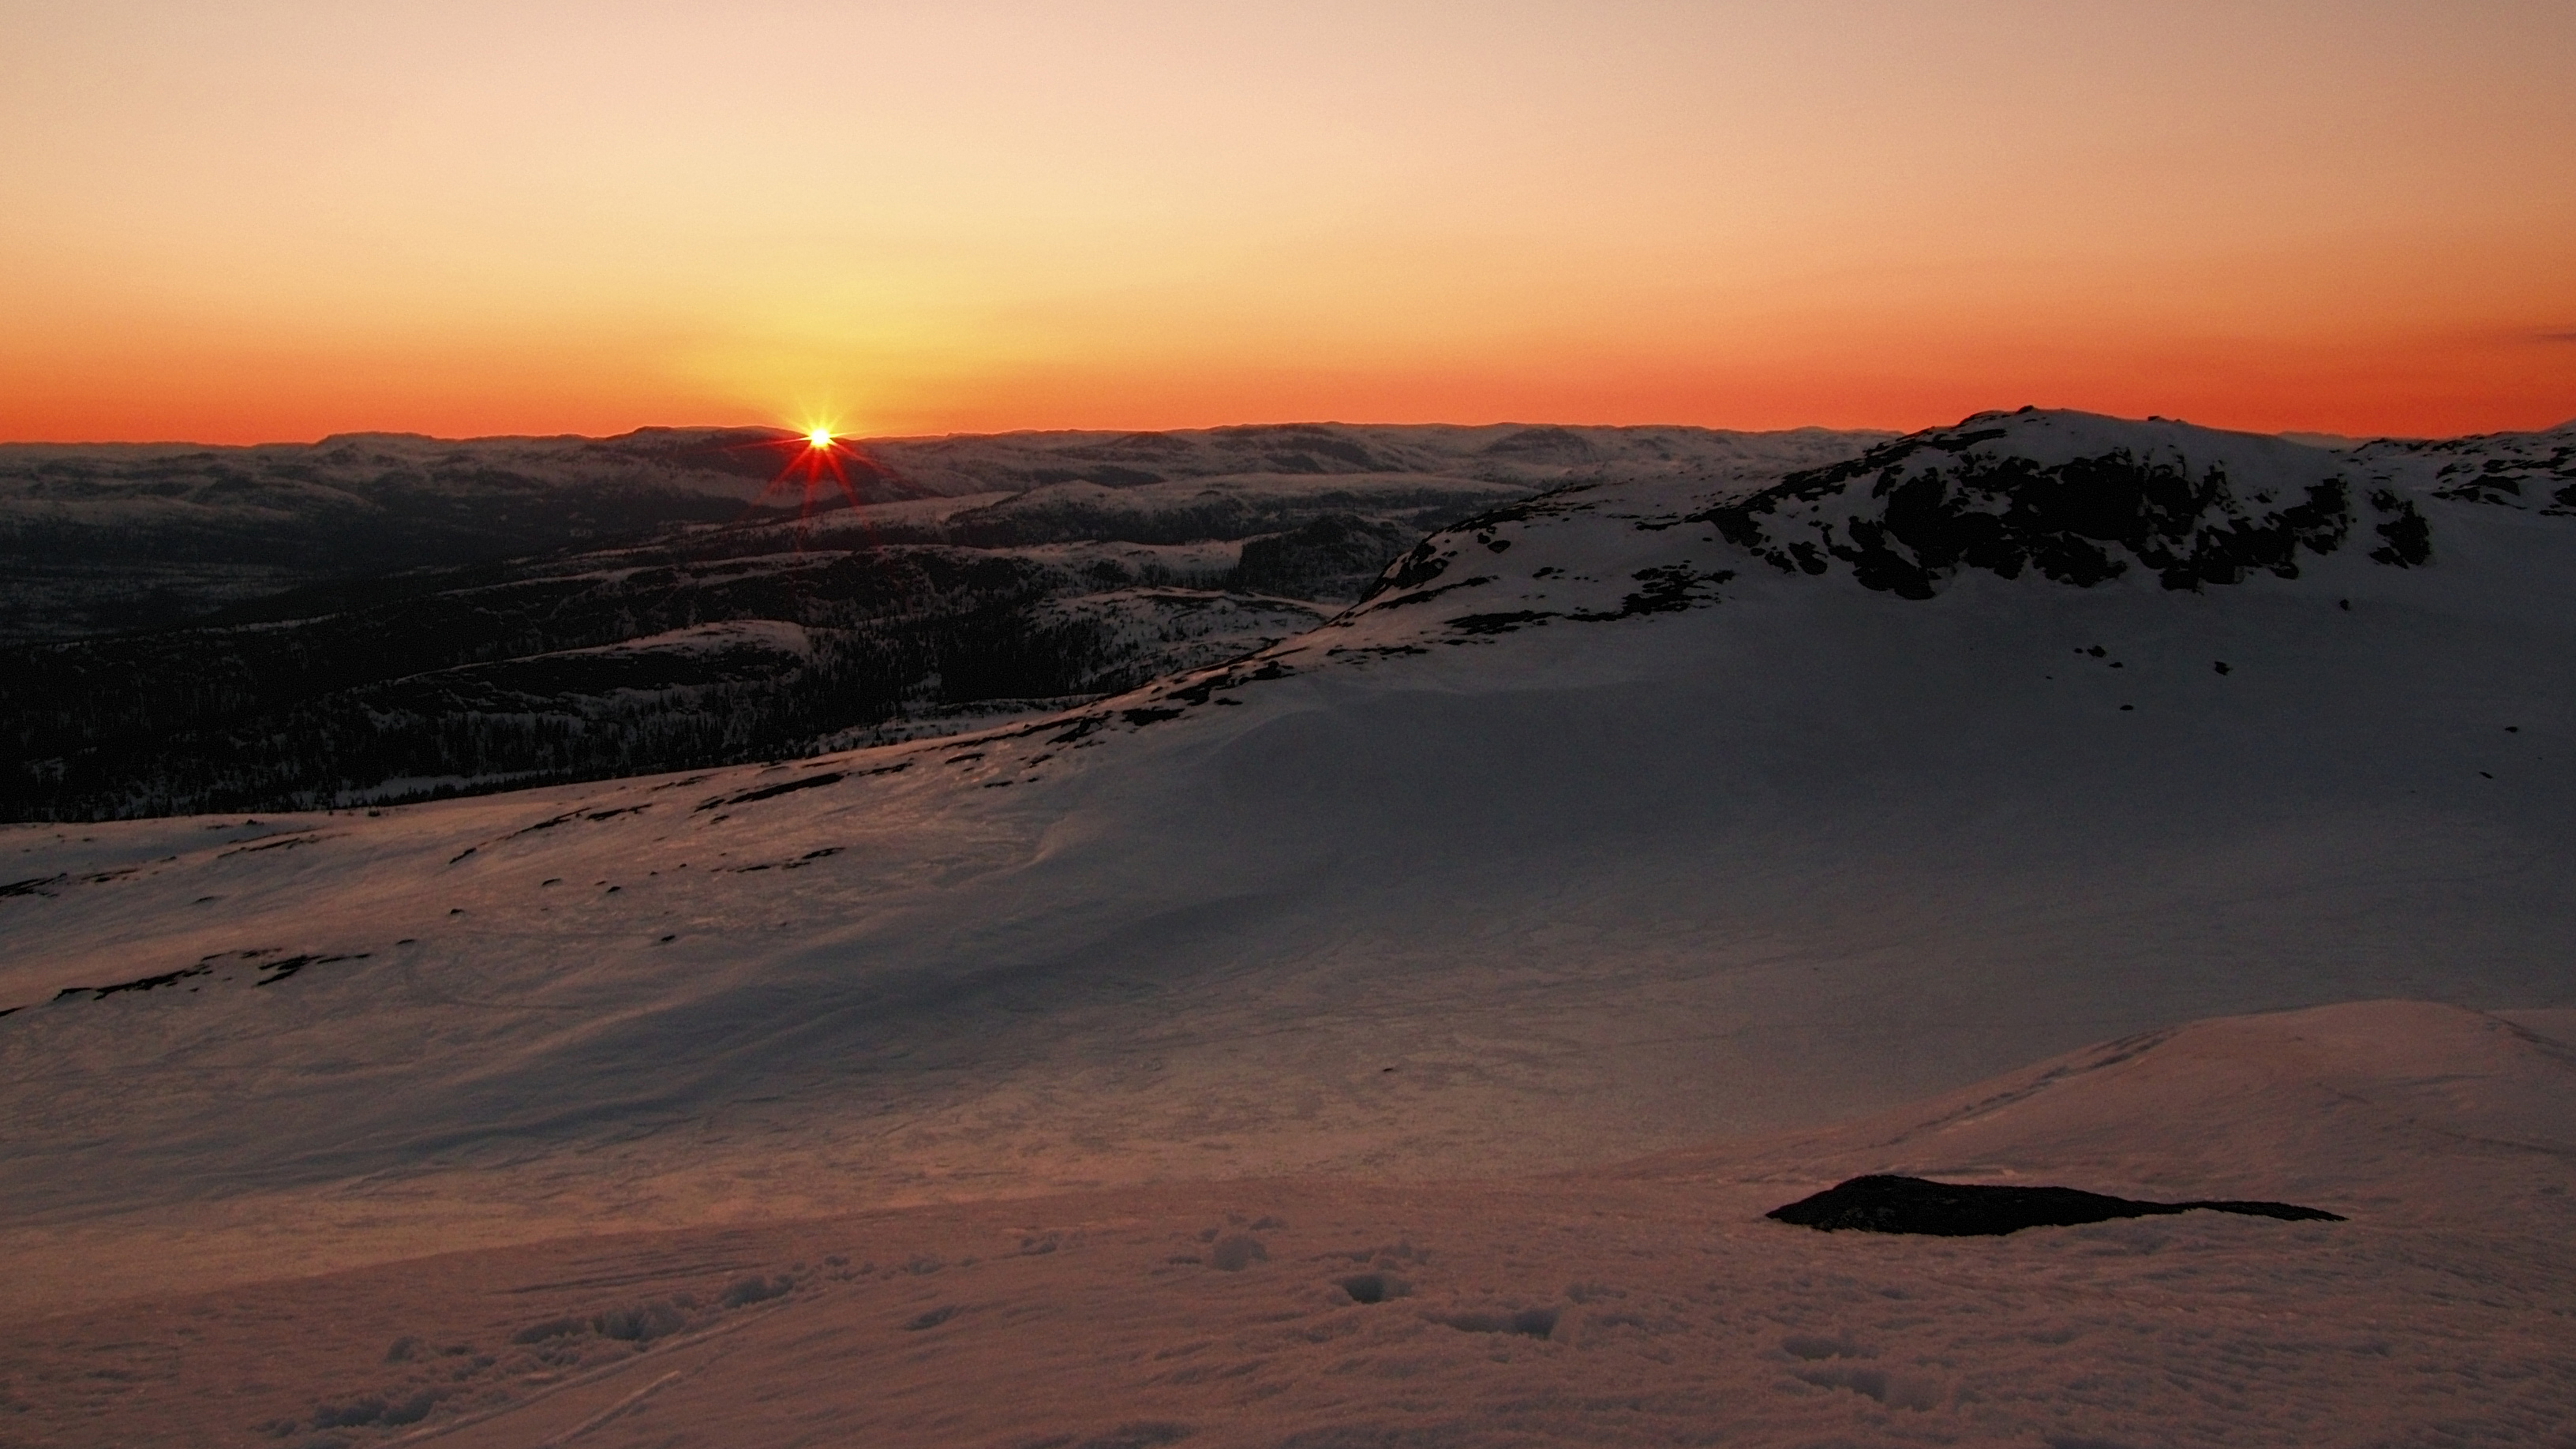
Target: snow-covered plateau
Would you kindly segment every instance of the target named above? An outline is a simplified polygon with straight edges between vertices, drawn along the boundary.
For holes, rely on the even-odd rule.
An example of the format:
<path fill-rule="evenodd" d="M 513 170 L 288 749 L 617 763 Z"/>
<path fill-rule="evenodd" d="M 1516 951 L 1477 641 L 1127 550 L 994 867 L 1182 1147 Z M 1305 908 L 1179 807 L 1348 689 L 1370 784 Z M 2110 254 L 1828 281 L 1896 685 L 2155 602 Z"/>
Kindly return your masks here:
<path fill-rule="evenodd" d="M 18 1310 L 0 1336 L 0 1436 L 47 1443 L 1243 1445 L 1893 1443 L 2088 1446 L 2562 1442 L 2576 1406 L 2576 431 L 2326 450 L 2266 437 L 2029 410 L 1747 469 L 1669 468 L 1534 486 L 1401 552 L 1359 602 L 1250 653 L 994 728 L 795 759 L 373 810 L 0 826 L 0 1237 Z M 1849 1176 L 1882 1171 L 2174 1199 L 2277 1198 L 2346 1219 L 2296 1223 L 2198 1213 L 1962 1239 L 1809 1232 L 1761 1213 Z M 707 670 L 805 636 L 731 627 L 644 639 Z M 1062 603 L 1142 628 L 1151 599 Z"/>

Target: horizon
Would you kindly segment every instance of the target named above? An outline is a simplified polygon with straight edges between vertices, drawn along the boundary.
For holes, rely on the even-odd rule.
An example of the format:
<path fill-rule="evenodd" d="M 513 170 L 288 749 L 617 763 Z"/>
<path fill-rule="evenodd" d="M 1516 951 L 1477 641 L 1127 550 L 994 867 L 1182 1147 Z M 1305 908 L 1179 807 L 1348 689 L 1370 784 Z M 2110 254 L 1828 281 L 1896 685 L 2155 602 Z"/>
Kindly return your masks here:
<path fill-rule="evenodd" d="M 1882 432 L 1897 436 L 1957 427 L 1982 416 L 2002 416 L 2025 410 L 2095 416 L 2127 422 L 2170 424 L 2210 431 L 2272 438 L 2322 449 L 2378 441 L 2441 441 L 2502 433 L 2546 434 L 2576 427 L 2576 415 L 2554 424 L 2477 432 L 2350 434 L 2298 428 L 2266 429 L 2224 427 L 2180 417 L 2135 417 L 2080 408 L 2031 405 L 2027 408 L 1983 408 L 1947 421 L 1910 428 L 1792 424 L 1762 428 L 1740 428 L 1672 421 L 1597 423 L 1534 417 L 1515 417 L 1472 422 L 1415 419 L 1360 422 L 1339 418 L 1285 418 L 1157 428 L 1075 427 L 1013 427 L 921 433 L 830 433 L 834 445 L 1044 436 L 1216 432 L 1270 428 L 1327 427 L 1478 430 L 1498 428 L 1681 429 L 1752 435 L 1809 432 Z M 447 434 L 387 428 L 352 428 L 309 437 L 218 441 L 192 438 L 0 439 L 0 448 L 153 448 L 240 449 L 316 447 L 338 441 L 374 437 L 461 444 L 498 442 L 609 441 L 651 433 L 769 432 L 789 440 L 809 430 L 779 423 L 647 423 L 615 432 L 522 432 Z"/>
<path fill-rule="evenodd" d="M 2556 426 L 2576 406 L 2576 11 L 2532 0 L 2443 9 L 1853 2 L 1790 14 L 1751 4 L 1509 5 L 1464 18 L 1444 5 L 1217 11 L 1132 0 L 1070 8 L 980 2 L 925 13 L 781 3 L 610 17 L 583 4 L 344 9 L 279 0 L 207 14 L 163 0 L 123 0 L 14 22 L 0 138 L 17 196 L 0 238 L 0 440 L 184 439 L 214 446 L 375 430 L 448 437 L 614 435 L 675 415 L 873 437 L 1202 428 L 1248 417 L 1542 417 L 1567 424 L 1922 429 L 2004 397 L 2257 432 L 2432 437 Z"/>

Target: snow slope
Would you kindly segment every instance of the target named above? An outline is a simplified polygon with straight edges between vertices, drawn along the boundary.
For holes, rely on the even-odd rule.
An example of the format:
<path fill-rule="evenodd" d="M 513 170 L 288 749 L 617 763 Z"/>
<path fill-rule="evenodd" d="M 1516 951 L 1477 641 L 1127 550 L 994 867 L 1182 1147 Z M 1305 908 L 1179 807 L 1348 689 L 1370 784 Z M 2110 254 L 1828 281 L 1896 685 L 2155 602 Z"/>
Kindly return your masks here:
<path fill-rule="evenodd" d="M 2093 1042 L 2213 1015 L 2403 996 L 2514 1010 L 2576 1005 L 2570 751 L 2576 749 L 2576 580 L 2567 519 L 2440 495 L 2434 469 L 2162 424 L 2030 413 L 1972 419 L 1862 471 L 1751 484 L 1682 473 L 1560 490 L 1425 540 L 1351 613 L 1257 655 L 1035 725 L 798 762 L 359 814 L 10 829 L 0 847 L 0 1092 L 0 1212 L 14 1254 L 190 1242 L 240 1272 L 283 1233 L 318 1267 L 453 1243 L 1173 1179 L 1321 1172 L 1414 1179 L 1569 1166 L 1875 1112 Z M 2051 510 L 2076 464 L 2131 491 L 2110 521 Z M 2014 568 L 1994 540 L 1944 551 L 1972 512 L 2009 518 Z M 2034 562 L 2072 537 L 2093 550 L 2079 585 Z"/>
<path fill-rule="evenodd" d="M 2555 1442 L 2576 1408 L 2568 1161 L 2576 1151 L 2576 1013 L 2523 1025 L 2453 1007 L 2376 1002 L 2198 1024 L 2090 1048 L 1867 1123 L 1583 1172 L 1402 1185 L 1344 1179 L 1177 1184 L 799 1222 L 582 1239 L 199 1292 L 0 1326 L 1 1420 L 29 1442 L 72 1444 L 437 1443 L 456 1446 L 1086 1445 L 1289 1446 L 1799 1444 L 2511 1444 Z M 2166 1193 L 2291 1197 L 2348 1215 L 2348 1222 L 2283 1223 L 2205 1213 L 1962 1240 L 1817 1233 L 1760 1217 L 1835 1175 L 1887 1167 Z"/>

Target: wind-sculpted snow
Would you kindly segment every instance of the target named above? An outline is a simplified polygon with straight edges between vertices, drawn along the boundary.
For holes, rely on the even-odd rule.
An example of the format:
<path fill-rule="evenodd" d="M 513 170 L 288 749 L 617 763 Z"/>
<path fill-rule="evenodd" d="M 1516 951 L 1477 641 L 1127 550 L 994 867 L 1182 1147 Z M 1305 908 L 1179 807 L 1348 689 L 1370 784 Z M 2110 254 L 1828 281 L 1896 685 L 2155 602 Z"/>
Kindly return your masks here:
<path fill-rule="evenodd" d="M 2374 1003 L 2203 1024 L 2091 1049 L 1870 1123 L 1581 1171 L 1393 1184 L 1367 1176 L 1157 1184 L 779 1222 L 731 1222 L 517 1245 L 459 1241 L 435 1258 L 328 1271 L 331 1234 L 294 1223 L 293 1262 L 210 1273 L 199 1243 L 164 1250 L 136 1300 L 64 1299 L 57 1285 L 121 1267 L 68 1234 L 26 1262 L 0 1343 L 15 1438 L 50 1445 L 316 1443 L 778 1449 L 817 1442 L 1108 1449 L 1358 1446 L 1979 1445 L 2548 1443 L 2576 1411 L 2576 1269 L 2565 1250 L 2571 1018 L 2540 1031 L 2457 1007 Z M 1915 1237 L 1797 1231 L 1763 1218 L 1762 1207 L 1838 1174 L 1912 1168 L 1971 1183 L 1948 1191 L 2024 1199 L 2023 1183 L 2077 1175 L 2130 1194 L 2331 1202 L 2344 1222 L 2191 1212 L 2026 1227 L 2007 1236 Z"/>

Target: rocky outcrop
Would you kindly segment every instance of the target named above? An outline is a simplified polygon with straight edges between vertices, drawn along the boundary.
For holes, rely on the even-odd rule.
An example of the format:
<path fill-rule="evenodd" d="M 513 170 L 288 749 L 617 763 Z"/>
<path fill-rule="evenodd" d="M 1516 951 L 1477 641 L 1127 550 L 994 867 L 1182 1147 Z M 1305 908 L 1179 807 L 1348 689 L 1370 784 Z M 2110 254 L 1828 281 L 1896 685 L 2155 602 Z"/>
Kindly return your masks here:
<path fill-rule="evenodd" d="M 1855 1178 L 1765 1214 L 1769 1219 L 1825 1231 L 1852 1230 L 1882 1233 L 1945 1236 L 2000 1236 L 2032 1227 L 2061 1226 L 2207 1210 L 2293 1221 L 2345 1221 L 2340 1215 L 2313 1208 L 2270 1201 L 2198 1200 L 2175 1203 L 2135 1200 L 2055 1186 L 2022 1187 L 1939 1183 L 1914 1177 L 1878 1174 Z"/>

